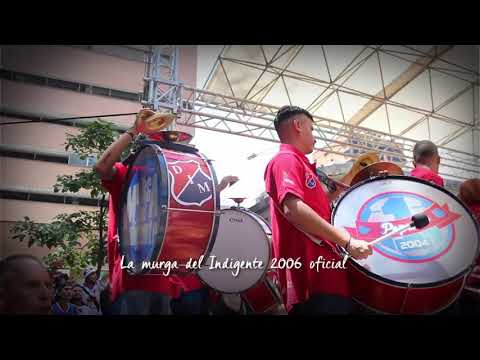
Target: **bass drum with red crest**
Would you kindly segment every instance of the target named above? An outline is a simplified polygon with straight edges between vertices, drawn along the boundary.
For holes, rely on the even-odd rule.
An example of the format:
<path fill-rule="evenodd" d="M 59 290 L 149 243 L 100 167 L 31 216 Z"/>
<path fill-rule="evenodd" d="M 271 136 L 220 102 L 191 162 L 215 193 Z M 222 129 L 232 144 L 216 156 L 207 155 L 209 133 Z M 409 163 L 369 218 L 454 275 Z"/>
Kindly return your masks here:
<path fill-rule="evenodd" d="M 177 263 L 178 268 L 171 271 L 176 272 L 188 272 L 186 265 L 190 259 L 197 260 L 209 254 L 213 246 L 218 227 L 220 205 L 215 172 L 209 161 L 193 147 L 177 144 L 147 143 L 136 154 L 129 166 L 126 180 L 122 194 L 118 221 L 119 227 L 118 231 L 121 253 L 124 257 L 124 263 L 133 262 L 134 268 L 127 269 L 134 274 L 147 273 L 165 273 L 166 263 Z M 153 266 L 143 266 L 144 261 Z"/>
<path fill-rule="evenodd" d="M 385 176 L 368 179 L 357 184 L 344 193 L 336 205 L 332 214 L 332 224 L 337 227 L 343 227 L 355 238 L 370 242 L 395 229 L 410 222 L 413 215 L 424 213 L 429 217 L 429 224 L 421 229 L 411 228 L 375 244 L 373 248 L 373 255 L 363 260 L 349 259 L 347 263 L 351 292 L 355 300 L 367 308 L 378 312 L 392 314 L 430 314 L 438 312 L 448 307 L 458 298 L 465 284 L 465 280 L 472 269 L 479 250 L 479 229 L 471 213 L 459 199 L 445 189 L 423 180 L 405 176 Z M 344 254 L 345 250 L 338 248 Z"/>

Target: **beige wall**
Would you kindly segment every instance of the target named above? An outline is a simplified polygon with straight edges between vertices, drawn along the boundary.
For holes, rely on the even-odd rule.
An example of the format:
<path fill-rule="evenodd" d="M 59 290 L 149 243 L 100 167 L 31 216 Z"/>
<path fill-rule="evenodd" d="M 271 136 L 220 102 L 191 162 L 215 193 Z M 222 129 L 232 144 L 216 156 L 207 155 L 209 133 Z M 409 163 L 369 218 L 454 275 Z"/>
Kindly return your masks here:
<path fill-rule="evenodd" d="M 50 123 L 32 123 L 30 124 L 25 124 L 1 127 L 3 130 L 1 137 L 1 143 L 11 145 L 26 146 L 61 152 L 65 152 L 66 133 L 77 135 L 80 131 L 78 128 Z M 5 117 L 5 121 L 19 121 L 20 119 Z"/>
<path fill-rule="evenodd" d="M 65 164 L 34 160 L 23 159 L 7 157 L 0 157 L 1 168 L 4 169 L 4 173 L 2 185 L 6 187 L 16 187 L 27 188 L 49 192 L 53 192 L 53 186 L 56 182 L 57 175 L 73 175 L 84 170 L 89 170 L 88 168 L 76 167 Z M 82 189 L 77 195 L 89 197 L 89 191 Z"/>
<path fill-rule="evenodd" d="M 31 254 L 35 256 L 42 257 L 48 254 L 50 250 L 45 248 L 35 247 L 29 248 L 26 243 L 21 242 L 12 239 L 9 230 L 13 223 L 18 221 L 22 221 L 26 215 L 32 220 L 39 223 L 45 223 L 51 221 L 52 218 L 60 213 L 70 213 L 82 210 L 91 211 L 96 209 L 92 207 L 72 205 L 47 203 L 15 200 L 4 199 L 0 199 L 0 228 L 0 258 L 13 254 L 23 253 L 27 254 Z"/>
<path fill-rule="evenodd" d="M 65 90 L 10 81 L 4 81 L 4 100 L 3 105 L 34 113 L 42 113 L 54 116 L 91 116 L 122 113 L 137 113 L 141 107 L 140 103 L 108 97 L 100 96 Z M 134 120 L 134 115 L 111 118 L 105 118 L 105 120 L 131 125 Z"/>
<path fill-rule="evenodd" d="M 91 211 L 98 209 L 95 207 L 66 204 L 48 203 L 32 201 L 15 200 L 5 199 L 0 199 L 0 207 L 3 207 L 3 221 L 22 221 L 25 215 L 36 222 L 43 223 L 51 222 L 52 218 L 61 213 L 71 213 L 82 210 Z"/>
<path fill-rule="evenodd" d="M 36 246 L 28 247 L 28 242 L 22 241 L 21 243 L 19 240 L 13 239 L 10 230 L 14 223 L 6 222 L 0 222 L 0 258 L 15 254 L 27 254 L 39 257 L 40 258 L 47 255 L 50 251 L 49 248 Z"/>
<path fill-rule="evenodd" d="M 4 46 L 4 67 L 10 70 L 36 74 L 66 80 L 82 82 L 100 86 L 135 92 L 143 92 L 144 63 L 127 60 L 86 50 L 66 46 L 18 45 Z"/>

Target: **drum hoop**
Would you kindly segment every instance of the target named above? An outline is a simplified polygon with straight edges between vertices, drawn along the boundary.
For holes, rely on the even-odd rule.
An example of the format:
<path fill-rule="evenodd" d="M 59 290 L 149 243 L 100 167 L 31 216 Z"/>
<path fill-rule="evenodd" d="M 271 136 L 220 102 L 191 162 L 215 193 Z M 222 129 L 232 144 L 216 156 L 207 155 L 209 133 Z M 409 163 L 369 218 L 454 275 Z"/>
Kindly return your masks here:
<path fill-rule="evenodd" d="M 199 154 L 198 150 L 195 147 L 183 144 L 171 142 L 156 141 L 152 140 L 147 140 L 147 139 L 142 141 L 142 145 L 148 146 L 151 145 L 155 145 L 163 149 L 168 150 L 175 151 L 183 153 L 195 154 Z"/>
<path fill-rule="evenodd" d="M 213 167 L 210 163 L 210 160 L 205 157 L 202 153 L 198 152 L 197 153 L 205 162 L 211 174 L 213 182 L 214 189 L 212 189 L 214 194 L 213 198 L 214 202 L 214 212 L 215 210 L 213 225 L 211 230 L 210 237 L 208 241 L 204 259 L 209 257 L 214 245 L 216 238 L 219 226 L 220 216 L 220 195 L 218 190 L 218 180 L 215 172 Z M 198 269 L 196 269 L 192 272 L 194 273 L 198 272 Z"/>
<path fill-rule="evenodd" d="M 268 272 L 270 267 L 270 263 L 272 255 L 272 245 L 270 237 L 266 234 L 265 234 L 268 244 L 267 248 L 268 252 L 268 262 L 265 267 L 264 271 L 259 280 L 249 287 L 240 291 L 228 292 L 230 291 L 222 291 L 218 290 L 206 282 L 201 275 L 203 273 L 200 271 L 197 272 L 198 277 L 202 283 L 211 288 L 223 294 L 239 294 L 250 289 L 266 278 Z M 237 211 L 243 213 L 252 218 L 258 227 L 259 227 L 264 234 L 263 227 L 258 223 L 258 219 L 254 216 L 250 215 L 251 211 L 241 208 L 235 207 L 231 207 L 223 210 L 230 210 Z M 267 222 L 262 218 L 261 219 L 265 221 L 265 224 L 269 227 Z"/>
<path fill-rule="evenodd" d="M 269 233 L 267 233 L 270 244 L 272 244 L 272 239 L 271 241 L 272 234 L 270 226 L 266 220 L 263 217 L 256 213 L 250 210 L 248 210 L 250 215 L 256 218 L 265 225 L 266 228 L 268 229 Z M 231 209 L 235 209 L 238 207 L 231 207 Z"/>
<path fill-rule="evenodd" d="M 452 299 L 450 302 L 434 311 L 425 313 L 422 313 L 422 315 L 433 315 L 442 311 L 446 309 L 454 303 L 460 296 L 463 290 L 465 282 L 465 279 L 462 286 L 457 293 Z M 353 296 L 353 300 L 365 308 L 378 314 L 385 315 L 405 315 L 405 313 L 392 313 L 379 310 L 361 301 L 355 297 Z M 408 296 L 408 293 L 404 295 Z"/>
<path fill-rule="evenodd" d="M 244 209 L 240 209 L 236 207 L 232 207 L 225 210 L 232 210 L 241 212 L 247 215 L 251 218 L 255 220 L 256 225 L 261 229 L 262 233 L 264 233 L 267 241 L 268 246 L 267 247 L 268 253 L 267 258 L 268 256 L 268 262 L 263 274 L 254 286 L 265 279 L 270 268 L 270 264 L 272 256 L 272 248 L 271 229 L 268 223 L 259 215 L 255 213 L 250 210 Z M 264 225 L 270 230 L 270 233 L 265 233 L 263 228 L 259 221 L 263 221 Z M 245 291 L 249 289 L 243 290 Z"/>
<path fill-rule="evenodd" d="M 428 185 L 435 188 L 456 199 L 465 210 L 472 220 L 477 231 L 477 244 L 476 255 L 472 263 L 459 273 L 449 278 L 436 282 L 421 284 L 412 284 L 391 280 L 380 276 L 368 270 L 349 257 L 348 262 L 358 270 L 363 273 L 368 277 L 378 280 L 386 284 L 401 288 L 434 288 L 459 279 L 463 276 L 472 271 L 480 252 L 480 226 L 475 219 L 465 203 L 456 196 L 444 188 L 426 180 L 405 175 L 388 175 L 384 176 L 378 176 L 370 178 L 356 184 L 343 193 L 336 204 L 331 216 L 331 224 L 334 225 L 334 219 L 337 211 L 340 204 L 350 192 L 363 185 L 371 182 L 384 180 L 387 179 L 397 179 L 418 182 Z M 346 254 L 345 249 L 338 247 L 343 256 Z"/>
<path fill-rule="evenodd" d="M 271 289 L 269 285 L 267 286 L 268 290 L 272 296 L 277 302 L 267 307 L 264 311 L 264 313 L 265 313 L 273 309 L 277 306 L 279 305 L 278 302 L 278 298 L 274 291 Z M 252 302 L 249 301 L 247 297 L 246 297 L 242 294 L 240 294 L 242 301 L 245 302 L 246 305 L 251 312 L 255 311 L 254 310 L 254 307 L 252 303 Z"/>
<path fill-rule="evenodd" d="M 122 211 L 126 202 L 128 187 L 130 183 L 130 177 L 135 161 L 144 149 L 148 147 L 153 150 L 158 160 L 157 164 L 161 168 L 167 169 L 166 160 L 161 152 L 162 157 L 158 155 L 159 150 L 157 149 L 158 145 L 150 144 L 141 148 L 135 155 L 128 168 L 126 176 L 127 181 L 123 184 L 119 206 L 117 213 L 117 229 L 122 229 L 123 220 Z M 156 244 L 152 253 L 152 258 L 147 261 L 155 261 L 157 260 L 163 246 L 166 233 L 165 231 L 168 218 L 168 211 L 167 215 L 160 225 L 160 233 L 158 237 L 161 240 Z M 168 193 L 160 193 L 160 207 L 164 206 L 168 207 L 169 203 L 169 198 Z M 161 184 L 167 184 L 169 187 L 169 179 L 165 170 L 159 173 Z M 125 255 L 124 241 L 123 243 L 119 230 L 118 232 L 119 239 L 120 255 Z M 128 272 L 133 275 L 142 275 L 148 273 L 150 269 L 143 269 L 137 272 L 127 269 Z"/>

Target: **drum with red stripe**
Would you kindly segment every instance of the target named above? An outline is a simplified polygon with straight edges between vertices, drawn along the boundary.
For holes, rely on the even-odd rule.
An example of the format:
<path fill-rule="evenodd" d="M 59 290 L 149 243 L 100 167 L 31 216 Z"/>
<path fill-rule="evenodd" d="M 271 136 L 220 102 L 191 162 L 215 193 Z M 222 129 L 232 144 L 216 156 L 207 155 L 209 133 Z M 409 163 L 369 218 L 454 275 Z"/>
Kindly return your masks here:
<path fill-rule="evenodd" d="M 176 144 L 168 144 L 162 145 L 151 143 L 143 147 L 136 155 L 129 168 L 121 200 L 118 223 L 120 247 L 125 263 L 133 262 L 134 268 L 127 269 L 133 273 L 165 273 L 166 268 L 175 262 L 178 268 L 171 271 L 190 271 L 184 267 L 190 260 L 198 260 L 203 255 L 207 257 L 213 245 L 218 227 L 219 209 L 219 197 L 215 172 L 209 161 L 193 147 Z M 143 266 L 145 261 L 153 266 Z"/>
<path fill-rule="evenodd" d="M 247 312 L 255 314 L 286 314 L 277 282 L 276 271 L 270 270 L 264 279 L 251 288 L 241 293 L 241 297 L 247 306 L 248 308 Z"/>
<path fill-rule="evenodd" d="M 479 249 L 479 229 L 470 211 L 458 198 L 446 190 L 426 181 L 405 176 L 386 176 L 372 178 L 357 184 L 344 193 L 336 205 L 332 215 L 332 223 L 337 227 L 343 227 L 355 238 L 369 242 L 397 228 L 410 222 L 413 215 L 423 213 L 429 217 L 429 225 L 421 229 L 411 228 L 375 244 L 373 248 L 373 255 L 364 260 L 348 259 L 348 270 L 352 295 L 359 303 L 378 312 L 397 314 L 425 314 L 434 313 L 446 308 L 456 300 L 462 291 L 466 278 L 473 268 Z"/>

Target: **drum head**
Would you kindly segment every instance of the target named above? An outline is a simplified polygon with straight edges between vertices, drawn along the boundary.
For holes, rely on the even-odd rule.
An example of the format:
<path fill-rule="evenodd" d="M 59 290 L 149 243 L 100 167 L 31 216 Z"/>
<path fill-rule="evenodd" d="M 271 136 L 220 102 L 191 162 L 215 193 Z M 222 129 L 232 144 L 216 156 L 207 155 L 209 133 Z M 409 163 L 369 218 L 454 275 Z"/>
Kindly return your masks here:
<path fill-rule="evenodd" d="M 449 281 L 462 275 L 469 270 L 478 254 L 479 238 L 478 228 L 471 214 L 456 197 L 444 189 L 425 181 L 404 176 L 388 176 L 384 178 L 374 178 L 358 184 L 345 193 L 336 206 L 332 215 L 332 222 L 335 226 L 346 228 L 355 238 L 367 241 L 372 241 L 395 228 L 410 222 L 412 216 L 419 213 L 425 213 L 429 218 L 430 224 L 422 229 L 410 229 L 374 245 L 373 255 L 364 260 L 352 260 L 354 265 L 369 274 L 391 283 L 402 286 L 409 285 L 417 287 L 426 287 L 443 282 Z"/>
<path fill-rule="evenodd" d="M 166 212 L 162 211 L 162 206 L 166 206 L 168 202 L 167 195 L 168 183 L 166 170 L 162 168 L 163 157 L 157 155 L 156 145 L 151 145 L 145 147 L 138 153 L 128 171 L 126 180 L 122 195 L 118 221 L 118 231 L 121 253 L 124 257 L 123 263 L 125 267 L 129 262 L 133 262 L 134 268 L 127 269 L 134 274 L 143 273 L 149 271 L 142 269 L 142 261 L 156 261 L 159 253 L 164 236 L 167 217 Z"/>
<path fill-rule="evenodd" d="M 239 293 L 250 288 L 263 278 L 269 268 L 271 256 L 270 230 L 267 224 L 257 215 L 245 210 L 233 209 L 222 210 L 216 239 L 209 257 L 205 258 L 201 269 L 197 272 L 200 279 L 215 290 L 224 293 Z M 243 260 L 243 265 L 238 272 L 237 268 Z M 215 268 L 215 266 L 223 267 L 224 263 L 228 266 L 221 268 Z M 257 260 L 255 266 L 253 260 Z"/>

